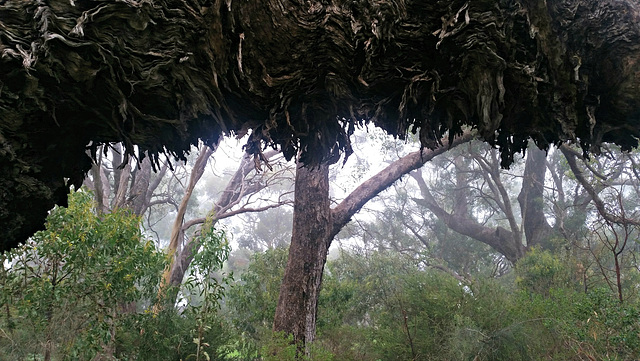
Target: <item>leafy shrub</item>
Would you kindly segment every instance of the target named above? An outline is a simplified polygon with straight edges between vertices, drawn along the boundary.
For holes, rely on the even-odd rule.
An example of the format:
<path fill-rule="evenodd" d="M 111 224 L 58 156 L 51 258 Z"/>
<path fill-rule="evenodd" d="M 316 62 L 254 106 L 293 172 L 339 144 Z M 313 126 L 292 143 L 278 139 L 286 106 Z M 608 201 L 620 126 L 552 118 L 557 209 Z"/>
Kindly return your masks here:
<path fill-rule="evenodd" d="M 124 305 L 151 297 L 164 265 L 164 256 L 156 250 L 153 244 L 143 238 L 139 225 L 139 218 L 122 209 L 100 216 L 94 212 L 91 193 L 79 191 L 70 195 L 68 208 L 56 207 L 47 218 L 46 229 L 37 233 L 24 245 L 8 253 L 6 260 L 11 266 L 3 273 L 5 286 L 0 291 L 2 301 L 17 328 L 31 330 L 29 339 L 12 339 L 12 345 L 19 345 L 7 359 L 18 359 L 26 355 L 46 355 L 55 359 L 91 359 L 98 353 L 112 348 L 117 323 L 127 315 L 120 312 Z"/>

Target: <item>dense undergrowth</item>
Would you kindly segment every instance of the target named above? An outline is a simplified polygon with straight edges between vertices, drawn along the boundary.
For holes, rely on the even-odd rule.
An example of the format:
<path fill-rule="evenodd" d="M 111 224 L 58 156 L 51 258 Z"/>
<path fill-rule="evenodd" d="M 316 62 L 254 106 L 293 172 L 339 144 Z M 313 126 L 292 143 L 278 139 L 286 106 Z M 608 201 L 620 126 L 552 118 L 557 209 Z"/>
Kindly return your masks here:
<path fill-rule="evenodd" d="M 138 219 L 125 212 L 95 215 L 90 195 L 80 192 L 73 194 L 69 208 L 58 208 L 50 214 L 46 230 L 37 234 L 28 244 L 3 256 L 1 287 L 0 360 L 295 360 L 296 349 L 285 336 L 272 333 L 271 326 L 287 254 L 284 247 L 254 254 L 248 266 L 236 270 L 235 280 L 223 265 L 230 252 L 224 231 L 209 232 L 203 240 L 203 250 L 181 291 L 175 307 L 155 308 L 157 288 L 166 259 L 141 233 Z M 532 251 L 515 266 L 513 271 L 500 278 L 476 277 L 464 282 L 447 273 L 424 266 L 421 262 L 388 252 L 345 251 L 328 263 L 319 304 L 318 337 L 306 356 L 310 360 L 619 360 L 640 359 L 640 304 L 633 281 L 626 283 L 624 301 L 602 282 L 585 285 L 579 274 L 580 262 L 568 252 Z"/>

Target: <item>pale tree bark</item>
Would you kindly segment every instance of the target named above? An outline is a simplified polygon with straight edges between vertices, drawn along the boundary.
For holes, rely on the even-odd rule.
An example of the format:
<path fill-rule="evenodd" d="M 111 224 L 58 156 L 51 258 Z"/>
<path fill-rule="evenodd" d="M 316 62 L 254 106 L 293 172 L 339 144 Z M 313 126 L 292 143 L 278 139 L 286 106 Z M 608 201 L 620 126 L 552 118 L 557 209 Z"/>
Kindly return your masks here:
<path fill-rule="evenodd" d="M 220 220 L 244 213 L 259 212 L 272 208 L 279 207 L 291 203 L 286 198 L 287 194 L 281 194 L 277 201 L 257 206 L 251 206 L 247 204 L 240 204 L 244 199 L 270 186 L 272 178 L 258 172 L 252 155 L 245 153 L 238 168 L 215 203 L 208 216 L 189 220 L 182 225 L 183 235 L 189 228 L 201 225 L 208 219 L 214 224 Z M 171 268 L 170 277 L 170 287 L 179 287 L 183 280 L 186 271 L 197 252 L 198 244 L 197 239 L 200 233 L 199 227 L 187 240 L 177 256 Z M 269 161 L 278 153 L 274 151 L 264 152 L 262 161 Z"/>
<path fill-rule="evenodd" d="M 191 171 L 188 183 L 184 194 L 178 209 L 176 217 L 173 225 L 169 243 L 166 252 L 169 258 L 169 262 L 164 271 L 161 280 L 158 292 L 158 307 L 154 310 L 158 312 L 161 308 L 160 303 L 165 302 L 165 298 L 170 286 L 171 270 L 176 262 L 176 257 L 179 252 L 179 248 L 182 242 L 184 235 L 182 229 L 184 218 L 187 208 L 189 202 L 196 185 L 204 173 L 205 168 L 210 157 L 214 153 L 214 148 L 205 145 L 201 150 Z"/>
<path fill-rule="evenodd" d="M 128 157 L 127 162 L 124 162 L 123 150 L 124 148 L 120 142 L 114 144 L 107 148 L 107 149 L 111 148 L 112 166 L 111 170 L 113 177 L 113 193 L 117 195 L 112 200 L 111 205 L 112 209 L 118 200 L 117 194 L 120 192 L 120 185 L 124 183 L 124 185 L 128 184 L 126 181 L 128 177 L 128 174 L 125 174 L 125 181 L 122 180 L 123 168 L 124 166 L 129 164 L 130 159 Z"/>
<path fill-rule="evenodd" d="M 419 168 L 436 156 L 445 152 L 449 149 L 472 140 L 476 134 L 466 132 L 461 136 L 449 141 L 444 141 L 442 146 L 432 150 L 428 149 L 411 153 L 397 160 L 375 175 L 365 181 L 336 206 L 330 210 L 328 175 L 328 165 L 313 167 L 298 166 L 296 175 L 294 205 L 294 216 L 291 242 L 287 264 L 280 291 L 273 327 L 274 331 L 282 331 L 293 336 L 300 352 L 314 339 L 317 313 L 317 300 L 319 293 L 328 250 L 333 239 L 350 220 L 366 203 L 403 176 L 414 170 Z"/>
<path fill-rule="evenodd" d="M 561 236 L 568 241 L 581 243 L 583 238 L 584 226 L 588 223 L 589 209 L 592 204 L 592 200 L 589 194 L 581 184 L 580 178 L 575 176 L 574 172 L 566 172 L 565 161 L 568 166 L 570 161 L 566 159 L 566 155 L 558 148 L 551 162 L 547 162 L 547 167 L 553 181 L 553 202 L 552 206 L 554 217 L 554 232 Z M 593 182 L 593 193 L 600 194 L 606 187 L 605 182 Z M 571 152 L 575 154 L 578 158 L 582 158 L 582 154 L 571 149 Z M 614 175 L 610 179 L 615 180 L 616 176 Z M 572 173 L 575 178 L 571 178 Z"/>
<path fill-rule="evenodd" d="M 152 206 L 163 203 L 162 201 L 152 201 L 169 167 L 168 162 L 164 162 L 157 170 L 156 174 L 152 177 L 152 165 L 150 157 L 143 157 L 139 158 L 129 157 L 125 163 L 118 163 L 123 161 L 123 157 L 119 156 L 117 152 L 118 147 L 114 145 L 113 158 L 109 161 L 105 159 L 105 153 L 101 150 L 91 168 L 90 177 L 85 178 L 83 185 L 94 192 L 96 203 L 96 208 L 99 213 L 105 213 L 117 208 L 127 208 L 140 217 Z M 109 181 L 107 174 L 113 175 L 113 182 Z"/>
<path fill-rule="evenodd" d="M 228 209 L 237 199 L 242 186 L 242 182 L 247 174 L 253 169 L 252 163 L 246 153 L 242 159 L 239 167 L 230 181 L 225 188 L 220 198 L 214 204 L 213 208 L 210 212 L 211 221 L 215 224 L 218 220 L 223 209 Z M 196 240 L 199 233 L 199 229 L 191 236 L 177 256 L 175 261 L 172 263 L 169 277 L 169 282 L 172 287 L 176 287 L 181 284 L 185 273 L 196 252 L 197 244 Z M 207 218 L 202 218 L 195 221 L 192 220 L 183 224 L 183 221 L 180 224 L 182 234 L 194 225 L 204 223 Z"/>
<path fill-rule="evenodd" d="M 460 155 L 455 157 L 454 161 L 454 165 L 456 170 L 455 174 L 456 180 L 456 185 L 453 193 L 454 199 L 453 205 L 454 213 L 461 215 L 467 215 L 469 212 L 467 194 L 468 196 L 468 190 L 467 186 L 468 182 L 468 173 L 464 170 L 468 169 L 463 158 L 464 157 Z"/>

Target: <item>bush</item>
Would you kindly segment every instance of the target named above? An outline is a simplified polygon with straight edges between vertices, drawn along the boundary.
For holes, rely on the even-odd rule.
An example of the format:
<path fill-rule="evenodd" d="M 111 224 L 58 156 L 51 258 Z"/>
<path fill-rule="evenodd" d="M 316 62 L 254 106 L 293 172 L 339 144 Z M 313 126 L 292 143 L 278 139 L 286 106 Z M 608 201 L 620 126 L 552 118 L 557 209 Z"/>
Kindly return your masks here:
<path fill-rule="evenodd" d="M 19 359 L 26 355 L 45 355 L 54 359 L 90 359 L 100 352 L 111 353 L 116 326 L 128 314 L 121 312 L 123 305 L 152 297 L 164 264 L 164 255 L 156 250 L 152 243 L 143 238 L 139 225 L 139 218 L 123 210 L 99 216 L 94 212 L 91 194 L 80 191 L 69 195 L 69 207 L 56 207 L 47 218 L 46 229 L 37 233 L 25 245 L 9 252 L 6 259 L 12 266 L 3 272 L 3 287 L 0 291 L 10 324 L 15 321 L 16 335 L 22 335 L 24 329 L 29 330 L 29 337 L 25 339 L 12 339 L 13 349 L 6 359 Z"/>

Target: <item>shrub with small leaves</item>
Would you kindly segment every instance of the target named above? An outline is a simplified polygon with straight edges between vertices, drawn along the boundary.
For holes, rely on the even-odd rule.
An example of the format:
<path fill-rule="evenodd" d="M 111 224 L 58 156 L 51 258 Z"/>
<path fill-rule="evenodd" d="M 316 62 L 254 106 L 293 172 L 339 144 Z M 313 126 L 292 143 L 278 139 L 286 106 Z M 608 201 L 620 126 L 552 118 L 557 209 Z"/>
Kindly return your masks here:
<path fill-rule="evenodd" d="M 93 358 L 98 352 L 113 348 L 116 326 L 124 315 L 122 311 L 125 306 L 152 296 L 164 266 L 165 256 L 157 251 L 152 243 L 144 238 L 140 228 L 140 219 L 125 209 L 102 215 L 95 214 L 92 196 L 89 192 L 78 191 L 70 195 L 68 207 L 56 207 L 47 218 L 46 229 L 37 233 L 24 245 L 7 253 L 4 271 L 4 286 L 0 291 L 0 300 L 21 329 L 31 329 L 29 339 L 12 340 L 12 347 L 0 347 L 8 353 L 4 354 L 0 350 L 0 358 L 17 359 L 28 355 L 44 355 L 58 359 L 84 360 Z"/>

